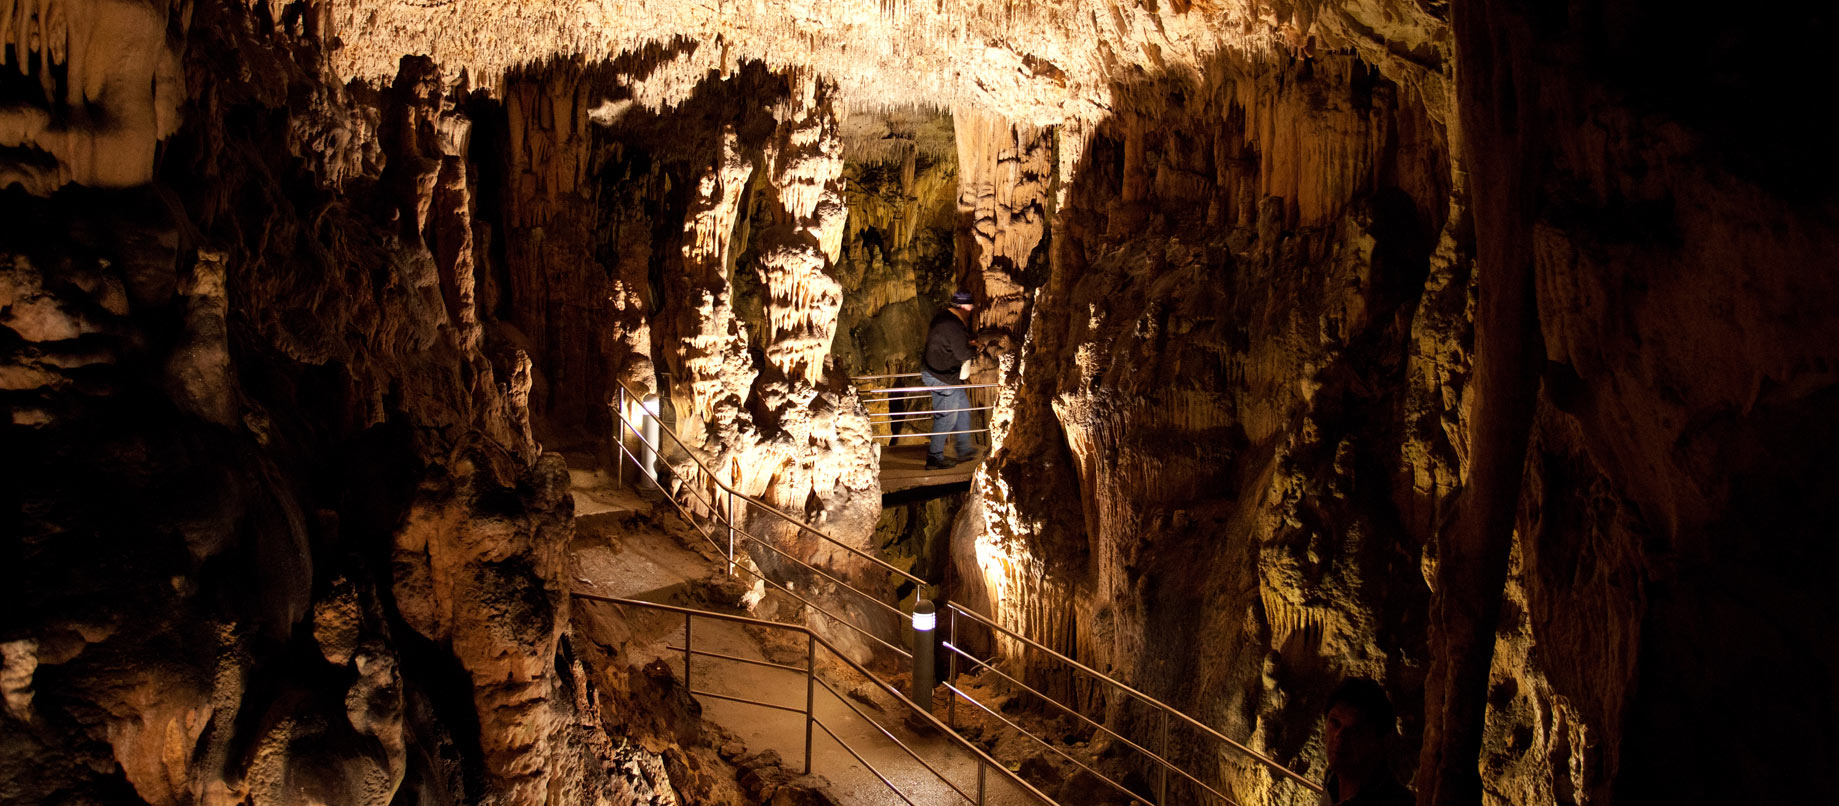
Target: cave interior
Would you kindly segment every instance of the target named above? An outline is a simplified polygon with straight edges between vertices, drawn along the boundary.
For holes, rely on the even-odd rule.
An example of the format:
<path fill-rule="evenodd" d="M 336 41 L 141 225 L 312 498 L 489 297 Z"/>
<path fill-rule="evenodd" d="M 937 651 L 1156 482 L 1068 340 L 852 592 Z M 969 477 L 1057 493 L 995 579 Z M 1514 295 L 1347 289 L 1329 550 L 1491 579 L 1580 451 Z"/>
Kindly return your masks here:
<path fill-rule="evenodd" d="M 1342 680 L 1377 680 L 1398 712 L 1387 769 L 1421 806 L 1839 802 L 1839 592 L 1827 577 L 1839 562 L 1839 153 L 1813 102 L 1837 79 L 1831 8 L 1755 16 L 1696 0 L 750 0 L 433 0 L 0 0 L 0 804 L 773 804 L 854 802 L 789 760 L 736 750 L 667 668 L 640 663 L 638 628 L 582 600 L 580 548 L 630 545 L 689 500 L 692 456 L 738 495 L 823 530 L 747 520 L 778 548 L 743 547 L 748 570 L 815 567 L 898 602 L 949 601 L 1143 692 L 1314 781 L 1329 768 L 1322 713 Z M 967 290 L 981 463 L 952 486 L 883 496 L 881 473 L 892 448 L 855 378 L 919 372 L 931 317 Z M 1146 802 L 1285 804 L 1317 801 L 1244 756 L 1198 743 L 1173 750 L 1198 777 L 1166 794 L 1142 762 L 1079 731 L 1091 764 Z M 970 648 L 1127 738 L 1155 730 L 1142 713 L 986 631 Z M 670 423 L 662 483 L 647 489 L 621 446 L 621 402 L 642 399 Z M 1019 767 L 1059 804 L 1130 803 L 1040 753 Z M 708 584 L 708 603 L 818 628 L 822 619 L 733 581 Z M 580 508 L 587 477 L 623 481 L 652 514 L 615 518 Z"/>

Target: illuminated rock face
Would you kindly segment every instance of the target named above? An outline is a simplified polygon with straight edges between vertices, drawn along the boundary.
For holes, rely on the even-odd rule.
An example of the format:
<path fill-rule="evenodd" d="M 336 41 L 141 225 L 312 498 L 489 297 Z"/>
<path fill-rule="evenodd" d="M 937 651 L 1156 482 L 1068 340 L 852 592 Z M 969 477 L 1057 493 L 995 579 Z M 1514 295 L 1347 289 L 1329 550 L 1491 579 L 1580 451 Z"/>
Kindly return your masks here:
<path fill-rule="evenodd" d="M 1698 18 L 1632 2 L 1536 13 L 1498 0 L 1299 2 L 614 2 L 245 4 L 54 0 L 0 3 L 0 221 L 0 444 L 7 446 L 0 542 L 0 778 L 27 803 L 60 791 L 103 802 L 620 802 L 724 800 L 620 678 L 571 641 L 561 553 L 571 530 L 551 445 L 605 453 L 616 383 L 667 399 L 690 446 L 741 488 L 866 549 L 878 514 L 874 444 L 844 374 L 910 371 L 930 307 L 960 283 L 980 293 L 999 447 L 951 531 L 958 592 L 1017 630 L 1129 681 L 1318 776 L 1316 719 L 1324 692 L 1348 673 L 1379 677 L 1398 698 L 1426 804 L 1832 800 L 1830 699 L 1834 490 L 1835 222 L 1830 144 L 1810 135 L 1787 76 L 1819 76 L 1830 24 Z M 1271 782 L 1230 756 L 1189 741 L 1181 758 L 1251 803 Z M 778 529 L 798 554 L 879 585 L 837 549 Z M 938 506 L 887 526 L 933 540 Z M 1111 724 L 1139 738 L 1156 726 L 1111 701 Z M 609 777 L 624 762 L 659 775 Z"/>
<path fill-rule="evenodd" d="M 1400 510 L 1450 490 L 1413 489 L 1416 468 L 1432 478 L 1459 478 L 1458 456 L 1441 433 L 1403 438 L 1402 425 L 1422 421 L 1460 431 L 1461 379 L 1467 368 L 1458 362 L 1442 375 L 1417 366 L 1420 344 L 1463 351 L 1470 263 L 1434 248 L 1452 214 L 1445 137 L 1424 104 L 1352 57 L 1322 57 L 1307 66 L 1222 59 L 1202 88 L 1176 81 L 1131 89 L 1136 97 L 1176 97 L 1182 104 L 1127 112 L 1080 131 L 1055 218 L 1051 277 L 1036 299 L 1026 345 L 1006 376 L 1016 384 L 1001 450 L 977 484 L 988 535 L 959 550 L 967 577 L 990 576 L 983 596 L 1010 626 L 1117 675 L 1280 758 L 1312 764 L 1319 699 L 1345 674 L 1372 676 L 1394 684 L 1415 739 L 1427 593 L 1418 563 L 1431 530 L 1402 522 Z M 1269 779 L 1223 750 L 1176 736 L 1182 760 L 1216 777 L 1242 802 L 1264 802 Z M 1159 723 L 1114 698 L 1106 704 L 1115 722 L 1138 742 L 1156 742 Z"/>

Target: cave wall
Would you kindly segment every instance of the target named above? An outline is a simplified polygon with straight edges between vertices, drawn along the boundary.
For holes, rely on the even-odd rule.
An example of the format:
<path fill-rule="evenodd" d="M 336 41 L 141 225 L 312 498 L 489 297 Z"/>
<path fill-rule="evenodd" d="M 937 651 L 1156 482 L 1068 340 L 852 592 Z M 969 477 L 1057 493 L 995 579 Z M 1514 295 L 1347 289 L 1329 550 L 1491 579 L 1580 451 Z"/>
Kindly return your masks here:
<path fill-rule="evenodd" d="M 515 348 L 487 354 L 495 320 L 480 221 L 467 80 L 424 59 L 406 58 L 391 82 L 347 85 L 328 70 L 319 7 L 210 4 L 50 4 L 7 30 L 7 113 L 51 122 L 6 156 L 0 292 L 0 406 L 4 406 L 3 578 L 4 713 L 0 713 L 0 798 L 10 803 L 625 803 L 697 792 L 696 779 L 626 777 L 622 764 L 662 768 L 667 748 L 608 741 L 591 676 L 569 650 L 563 550 L 573 532 L 565 465 L 531 436 L 531 358 Z M 162 124 L 146 127 L 131 107 L 152 87 Z M 120 60 L 98 56 L 110 43 L 131 47 Z"/>
<path fill-rule="evenodd" d="M 1498 1 L 1456 4 L 1454 22 L 1463 55 L 1462 109 L 1481 261 L 1498 269 L 1530 336 L 1517 390 L 1526 394 L 1524 488 L 1504 505 L 1517 537 L 1497 657 L 1487 681 L 1487 729 L 1468 738 L 1483 749 L 1482 790 L 1508 802 L 1583 803 L 1832 800 L 1832 782 L 1794 774 L 1832 756 L 1836 658 L 1822 628 L 1839 609 L 1839 599 L 1817 574 L 1835 560 L 1829 535 L 1836 485 L 1833 422 L 1836 278 L 1830 270 L 1839 217 L 1830 183 L 1836 159 L 1785 75 L 1832 73 L 1811 44 L 1831 37 L 1835 20 L 1828 11 L 1809 14 L 1788 31 L 1771 32 L 1700 3 L 1598 2 L 1551 10 Z M 1472 802 L 1471 791 L 1445 786 L 1437 803 Z"/>
<path fill-rule="evenodd" d="M 1777 75 L 1823 71 L 1804 48 L 1762 54 L 1758 30 L 1720 34 L 1710 11 L 1603 3 L 1557 11 L 1481 1 L 1454 5 L 1460 69 L 1343 29 L 1349 9 L 1323 8 L 1296 58 L 1207 65 L 1208 85 L 1174 79 L 1114 87 L 1110 97 L 1136 99 L 1110 119 L 1058 128 L 1052 278 L 1038 298 L 997 419 L 999 448 L 958 528 L 957 563 L 969 600 L 990 605 L 1008 625 L 1136 684 L 1305 769 L 1317 769 L 1319 698 L 1345 673 L 1378 677 L 1402 705 L 1406 774 L 1425 803 L 1585 803 L 1778 799 L 1825 791 L 1784 771 L 1814 767 L 1831 746 L 1832 661 L 1815 632 L 1836 602 L 1810 572 L 1831 562 L 1819 525 L 1830 519 L 1831 275 L 1823 255 L 1833 241 L 1832 158 Z M 1132 713 L 1036 662 L 1036 682 L 1110 708 L 1112 724 L 1153 737 Z M 1219 773 L 1243 797 L 1264 796 L 1258 773 L 1222 756 Z M 1672 71 L 1695 48 L 1729 56 Z"/>
<path fill-rule="evenodd" d="M 958 275 L 953 244 L 960 231 L 955 199 L 959 184 L 952 116 L 944 112 L 913 109 L 852 111 L 844 118 L 845 200 L 849 213 L 838 269 L 844 292 L 834 353 L 852 375 L 860 376 L 917 372 L 930 319 L 956 289 Z"/>
<path fill-rule="evenodd" d="M 1447 223 L 1452 213 L 1447 139 L 1425 100 L 1351 54 L 1307 59 L 1219 60 L 1205 85 L 1153 79 L 1126 92 L 1146 103 L 1090 127 L 1058 132 L 1060 153 L 1073 153 L 1052 232 L 1052 277 L 1036 301 L 1025 347 L 1005 377 L 1015 385 L 992 462 L 975 482 L 987 527 L 957 569 L 1006 624 L 1305 767 L 1321 697 L 1345 674 L 1385 679 L 1408 715 L 1419 707 L 1409 692 L 1422 677 L 1425 592 L 1417 564 L 1433 532 L 1401 511 L 1449 490 L 1416 482 L 1413 467 L 1453 480 L 1462 473 L 1443 426 L 1458 427 L 1463 367 L 1439 374 L 1424 367 L 1427 350 L 1463 350 L 1471 268 Z M 1177 737 L 1185 762 L 1209 769 L 1242 801 L 1266 798 L 1270 782 L 1240 760 Z M 1155 722 L 1029 656 L 1037 680 L 1105 708 L 1114 724 L 1153 747 Z"/>
<path fill-rule="evenodd" d="M 1296 765 L 1319 773 L 1319 698 L 1345 673 L 1377 676 L 1396 696 L 1423 803 L 1833 799 L 1814 771 L 1831 755 L 1834 657 L 1819 631 L 1838 608 L 1822 582 L 1833 496 L 1833 160 L 1794 77 L 1823 77 L 1832 15 L 1738 18 L 1705 5 L 1598 0 L 1544 9 L 1514 0 L 1072 4 L 630 4 L 618 15 L 535 1 L 454 13 L 443 5 L 66 2 L 2 7 L 0 382 L 6 466 L 1 760 L 20 799 L 265 800 L 290 787 L 343 801 L 632 797 L 605 775 L 586 678 L 570 669 L 558 555 L 569 530 L 557 466 L 535 439 L 594 446 L 615 381 L 664 394 L 699 450 L 752 492 L 872 546 L 874 449 L 844 373 L 911 368 L 903 346 L 951 284 L 980 289 L 985 331 L 1010 337 L 984 372 L 1003 379 L 993 457 L 952 531 L 959 593 L 1025 633 L 1117 674 Z M 1271 782 L 1237 761 L 1183 744 L 1241 798 L 1263 797 Z M 937 540 L 937 506 L 891 516 L 887 532 Z M 953 106 L 947 147 L 932 120 L 887 114 L 900 105 Z M 1034 665 L 1035 682 L 1095 702 L 1094 690 Z M 1140 737 L 1151 726 L 1107 700 L 1111 723 Z"/>

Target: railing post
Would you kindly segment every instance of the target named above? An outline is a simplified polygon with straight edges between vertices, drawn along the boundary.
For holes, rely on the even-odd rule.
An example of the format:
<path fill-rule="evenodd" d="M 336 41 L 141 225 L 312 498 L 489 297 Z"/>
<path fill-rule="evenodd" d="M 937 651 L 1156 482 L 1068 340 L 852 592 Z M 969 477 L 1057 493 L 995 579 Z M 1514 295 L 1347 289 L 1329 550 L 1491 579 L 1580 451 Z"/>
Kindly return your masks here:
<path fill-rule="evenodd" d="M 627 464 L 626 437 L 627 397 L 624 384 L 618 384 L 618 401 L 614 412 L 615 446 L 614 458 L 617 466 L 617 485 L 622 488 L 626 487 Z"/>
<path fill-rule="evenodd" d="M 948 653 L 948 682 L 953 690 L 948 693 L 948 726 L 956 730 L 955 715 L 957 676 L 957 659 L 960 648 L 957 630 L 957 610 L 948 603 L 949 617 L 949 625 L 948 629 L 950 649 Z"/>
<path fill-rule="evenodd" d="M 645 412 L 641 419 L 645 444 L 641 451 L 641 470 L 655 482 L 657 478 L 656 466 L 657 454 L 654 447 L 660 444 L 659 404 L 657 395 L 648 395 L 642 400 L 641 405 Z"/>
<path fill-rule="evenodd" d="M 934 644 L 936 617 L 934 605 L 929 599 L 916 599 L 912 617 L 913 631 L 913 644 L 912 653 L 913 665 L 911 698 L 923 713 L 931 713 L 931 697 L 934 684 Z"/>
<path fill-rule="evenodd" d="M 734 493 L 731 489 L 728 493 L 728 503 L 726 520 L 728 541 L 727 554 L 727 572 L 729 576 L 733 576 L 735 563 L 735 520 L 736 514 Z"/>
<path fill-rule="evenodd" d="M 805 739 L 804 774 L 812 774 L 814 705 L 816 644 L 815 636 L 807 633 L 807 685 Z"/>
<path fill-rule="evenodd" d="M 693 690 L 691 679 L 692 653 L 691 615 L 686 612 L 684 616 L 685 628 L 685 637 L 684 650 L 685 656 L 684 683 L 686 691 Z"/>
<path fill-rule="evenodd" d="M 1160 749 L 1159 754 L 1163 761 L 1159 770 L 1158 799 L 1157 806 L 1166 806 L 1168 799 L 1167 791 L 1169 768 L 1172 764 L 1168 749 L 1168 736 L 1169 714 L 1167 708 L 1159 709 L 1161 713 Z"/>
<path fill-rule="evenodd" d="M 985 801 L 986 783 L 986 762 L 979 756 L 978 761 L 977 788 L 977 801 L 978 806 L 983 806 Z"/>

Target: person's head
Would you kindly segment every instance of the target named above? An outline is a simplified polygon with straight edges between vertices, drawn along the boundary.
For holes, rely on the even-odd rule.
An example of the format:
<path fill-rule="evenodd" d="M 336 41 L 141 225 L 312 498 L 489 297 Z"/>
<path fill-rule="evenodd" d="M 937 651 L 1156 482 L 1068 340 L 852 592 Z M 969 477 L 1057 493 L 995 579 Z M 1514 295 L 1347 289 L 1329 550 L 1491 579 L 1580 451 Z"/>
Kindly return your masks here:
<path fill-rule="evenodd" d="M 974 297 L 970 292 L 961 290 L 954 293 L 950 299 L 950 306 L 954 309 L 963 313 L 968 313 L 973 309 L 974 303 Z"/>
<path fill-rule="evenodd" d="M 1325 719 L 1324 740 L 1329 770 L 1344 778 L 1365 778 L 1385 765 L 1388 743 L 1396 729 L 1396 717 L 1391 703 L 1383 688 L 1372 680 L 1361 678 L 1348 678 L 1334 691 L 1328 702 Z"/>

